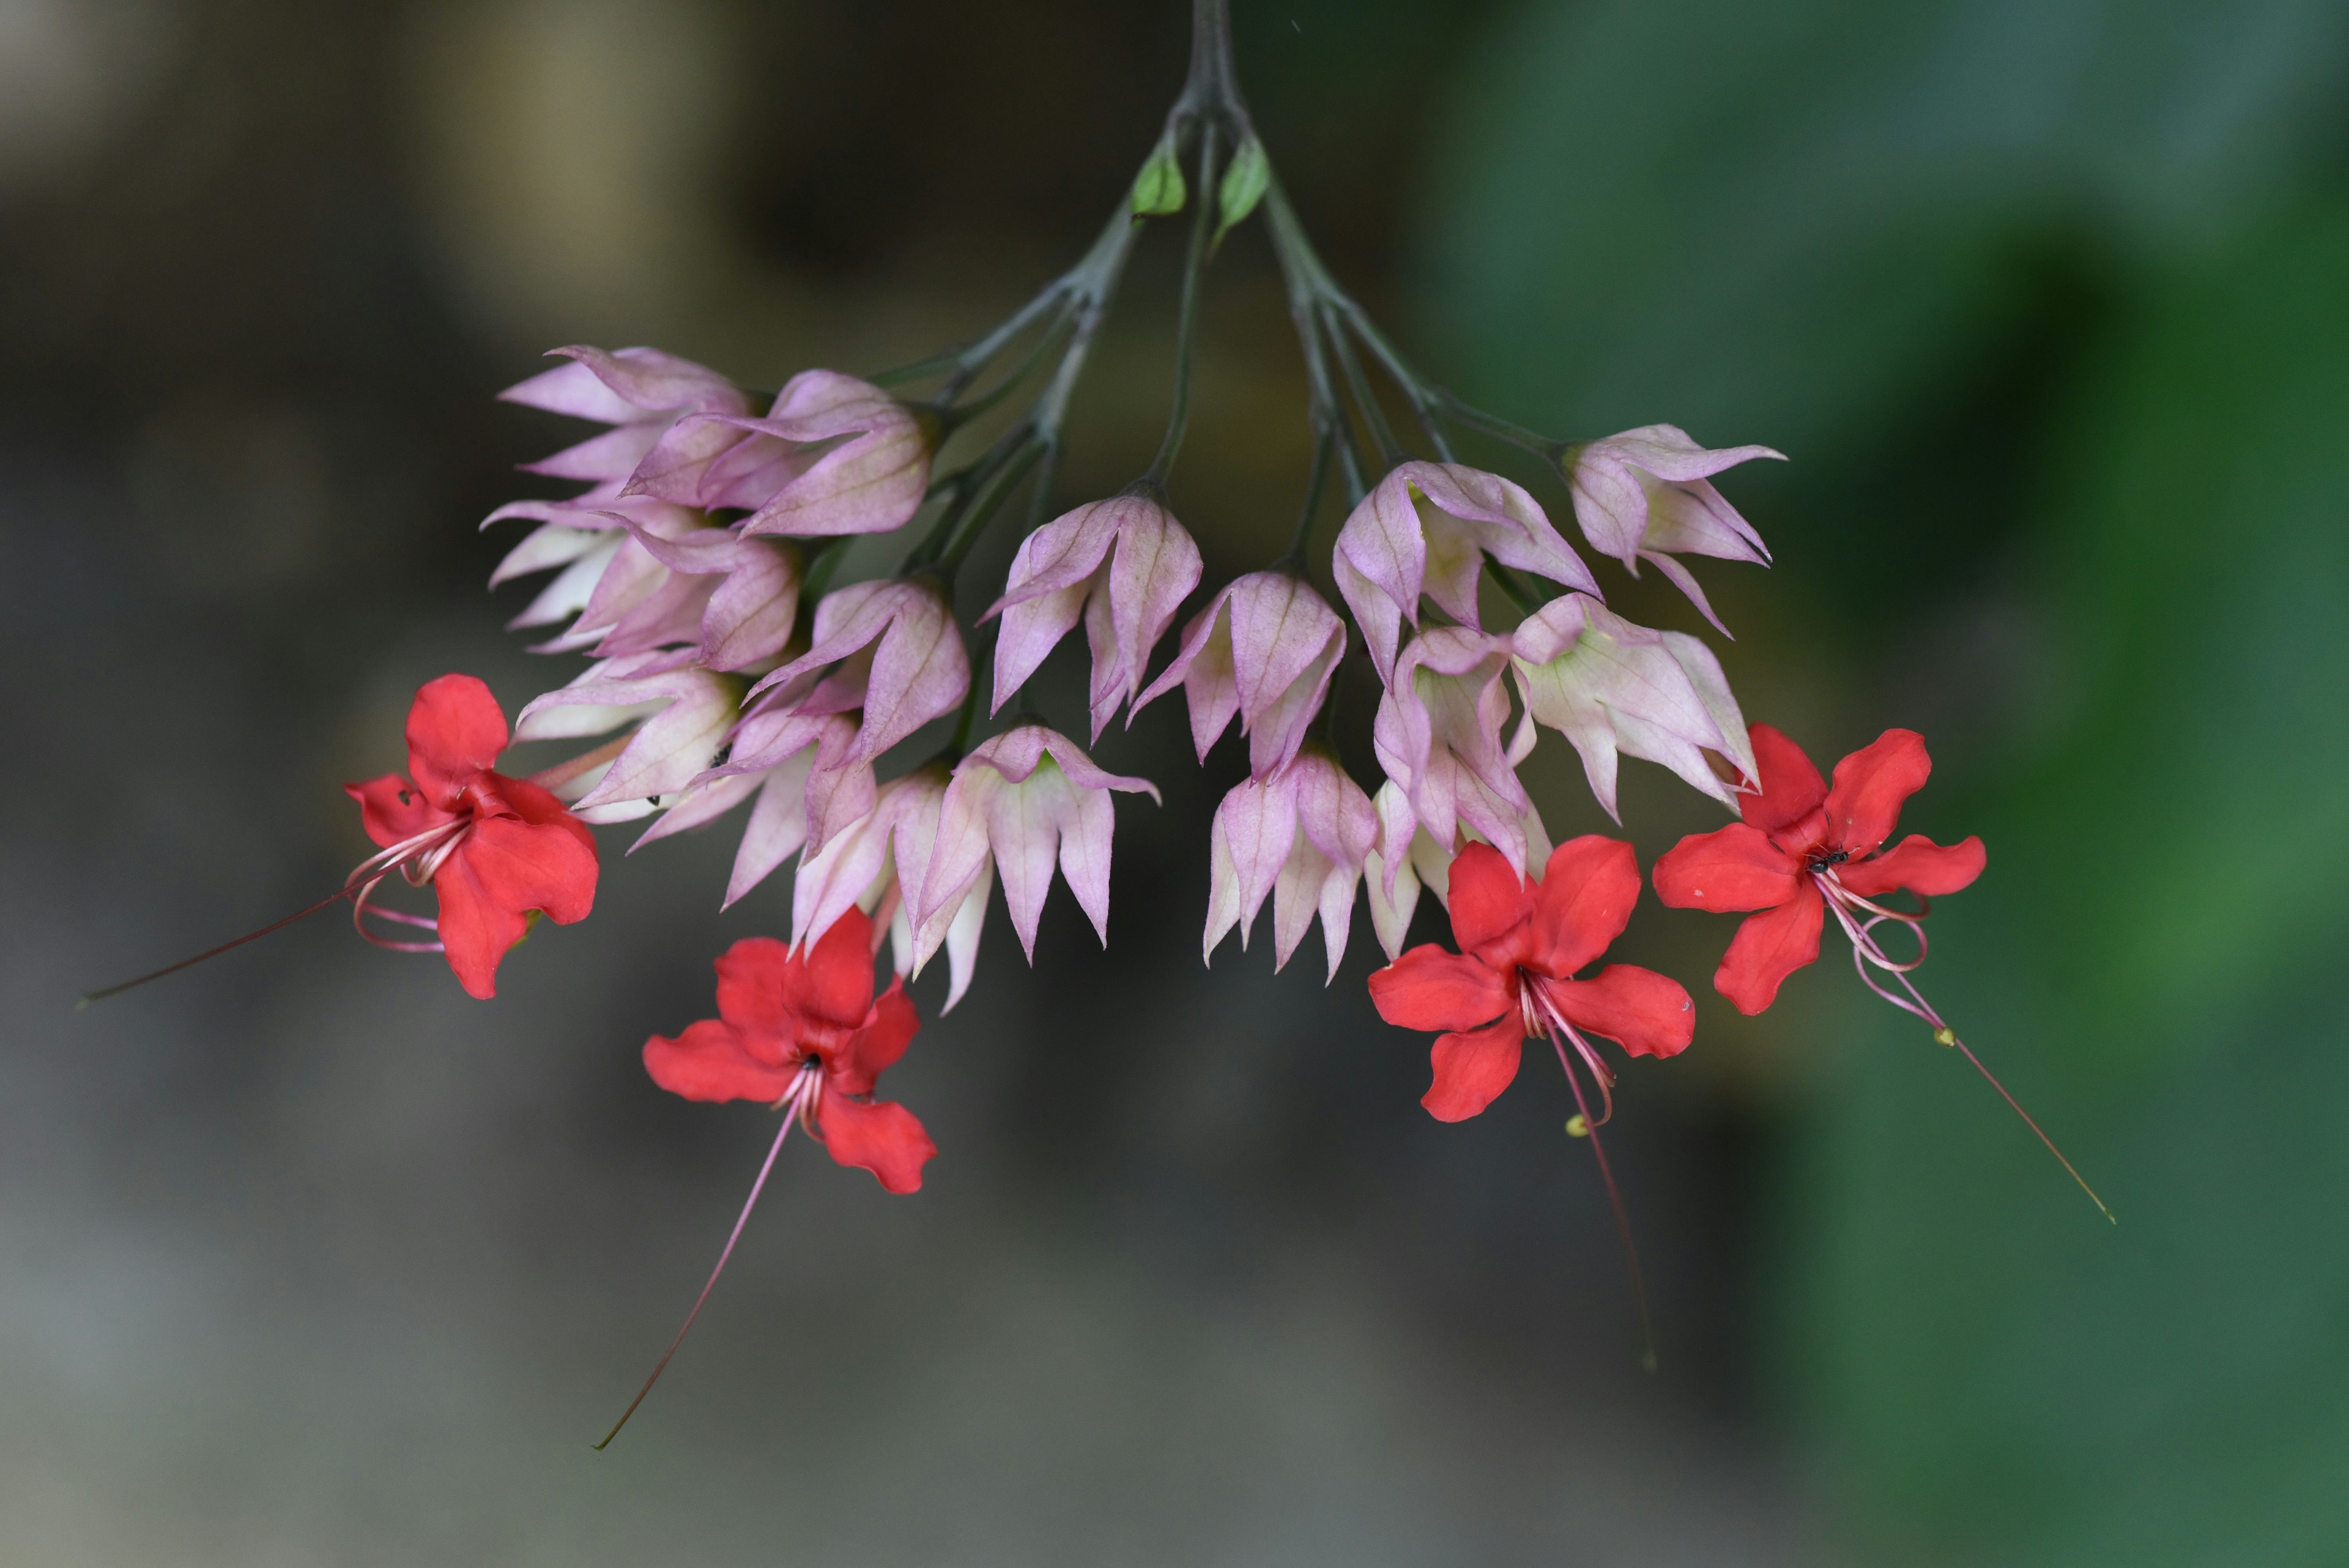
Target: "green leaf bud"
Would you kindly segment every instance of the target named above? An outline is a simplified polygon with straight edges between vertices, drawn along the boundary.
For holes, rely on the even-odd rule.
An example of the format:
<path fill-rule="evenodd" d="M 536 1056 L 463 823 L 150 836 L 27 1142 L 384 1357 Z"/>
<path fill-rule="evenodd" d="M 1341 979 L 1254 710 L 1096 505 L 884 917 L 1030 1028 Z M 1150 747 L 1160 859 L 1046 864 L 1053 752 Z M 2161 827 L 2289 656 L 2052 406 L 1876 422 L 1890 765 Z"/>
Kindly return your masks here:
<path fill-rule="evenodd" d="M 1260 141 L 1251 133 L 1238 148 L 1221 179 L 1218 193 L 1218 226 L 1213 240 L 1217 244 L 1229 230 L 1247 218 L 1259 203 L 1270 182 L 1270 163 Z"/>
<path fill-rule="evenodd" d="M 1181 212 L 1187 199 L 1187 186 L 1179 163 L 1179 147 L 1171 130 L 1164 136 L 1137 175 L 1131 195 L 1131 210 L 1136 219 L 1168 215 Z"/>

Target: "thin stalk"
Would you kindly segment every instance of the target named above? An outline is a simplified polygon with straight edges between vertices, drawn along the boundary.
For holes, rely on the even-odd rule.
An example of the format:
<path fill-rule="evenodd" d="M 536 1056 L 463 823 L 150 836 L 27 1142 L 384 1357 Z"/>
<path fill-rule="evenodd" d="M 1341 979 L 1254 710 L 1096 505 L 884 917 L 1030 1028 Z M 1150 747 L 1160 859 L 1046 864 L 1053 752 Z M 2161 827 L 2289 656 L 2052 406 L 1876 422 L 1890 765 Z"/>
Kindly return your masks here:
<path fill-rule="evenodd" d="M 804 1118 L 806 1104 L 820 1081 L 813 1068 L 803 1068 L 781 1104 L 785 1116 L 716 1264 L 679 1330 L 636 1396 L 609 1431 L 592 1448 L 600 1451 L 608 1446 L 640 1406 L 686 1338 L 723 1272 L 741 1235 L 794 1121 Z"/>
<path fill-rule="evenodd" d="M 308 907 L 209 950 L 135 978 L 81 994 L 76 1004 L 76 1011 L 180 971 L 283 929 L 351 896 L 357 890 L 356 879 Z"/>
<path fill-rule="evenodd" d="M 1329 302 L 1377 359 L 1408 400 L 1414 418 L 1439 461 L 1454 462 L 1454 453 L 1441 426 L 1437 390 L 1413 369 L 1394 345 L 1354 300 L 1340 291 L 1334 291 Z"/>
<path fill-rule="evenodd" d="M 828 543 L 816 552 L 810 563 L 802 588 L 802 597 L 811 602 L 821 597 L 853 545 L 854 535 L 843 535 Z"/>
<path fill-rule="evenodd" d="M 935 563 L 936 573 L 951 585 L 962 563 L 1009 496 L 1047 450 L 1049 442 L 1030 430 L 1027 437 L 973 501 L 957 529 Z"/>
<path fill-rule="evenodd" d="M 1384 467 L 1390 468 L 1408 456 L 1393 432 L 1344 331 L 1334 318 L 1334 313 L 1325 304 L 1320 317 L 1357 409 L 1376 444 Z"/>
<path fill-rule="evenodd" d="M 1071 287 L 1071 274 L 1055 278 L 1018 310 L 981 337 L 971 343 L 874 374 L 866 379 L 883 388 L 926 379 L 951 372 L 948 384 L 936 400 L 942 407 L 999 353 L 1040 317 L 1062 303 Z"/>
<path fill-rule="evenodd" d="M 987 686 L 980 678 L 983 670 L 991 676 L 991 659 L 996 640 L 995 632 L 998 623 L 989 622 L 984 631 L 986 642 L 972 659 L 970 684 L 957 718 L 956 728 L 942 755 L 952 764 L 967 753 L 983 702 Z"/>
<path fill-rule="evenodd" d="M 927 534 L 908 556 L 903 569 L 908 572 L 928 568 L 942 557 L 983 488 L 1032 436 L 1031 421 L 1024 420 L 1001 434 L 974 462 L 952 476 L 944 488 L 949 498 Z"/>
<path fill-rule="evenodd" d="M 993 409 L 1026 380 L 1060 337 L 1060 327 L 1065 323 L 1065 316 L 1039 336 L 1019 364 L 1004 375 L 993 387 L 971 400 L 951 408 L 940 407 L 937 411 L 942 440 Z"/>
<path fill-rule="evenodd" d="M 1471 405 L 1440 386 L 1429 389 L 1446 417 L 1457 422 L 1517 446 L 1554 464 L 1559 462 L 1568 443 L 1546 436 Z"/>
<path fill-rule="evenodd" d="M 1529 615 L 1537 610 L 1543 601 L 1538 594 L 1529 587 L 1516 573 L 1488 554 L 1485 561 L 1486 570 L 1502 591 L 1522 613 Z"/>
<path fill-rule="evenodd" d="M 1185 90 L 1176 106 L 1177 112 L 1221 111 L 1246 124 L 1246 109 L 1237 85 L 1227 0 L 1193 0 L 1194 29 L 1192 53 Z"/>
<path fill-rule="evenodd" d="M 1275 565 L 1276 569 L 1285 569 L 1301 576 L 1305 573 L 1311 533 L 1320 506 L 1329 472 L 1334 459 L 1337 444 L 1334 431 L 1323 431 L 1317 436 L 1314 458 L 1309 472 L 1309 486 L 1298 523 L 1287 551 Z"/>
<path fill-rule="evenodd" d="M 1160 448 L 1137 484 L 1152 491 L 1162 491 L 1187 431 L 1195 351 L 1197 309 L 1216 204 L 1214 188 L 1218 128 L 1211 119 L 1202 129 L 1198 164 L 1198 192 L 1195 196 L 1178 308 L 1174 379 L 1168 424 Z M 1221 6 L 1202 1 L 1201 13 Z"/>
<path fill-rule="evenodd" d="M 1318 310 L 1329 281 L 1276 174 L 1270 180 L 1264 200 L 1268 228 L 1282 274 L 1288 304 L 1308 379 L 1309 420 L 1318 439 L 1333 441 L 1347 484 L 1350 504 L 1358 504 L 1369 489 L 1363 465 L 1355 444 L 1355 432 L 1338 399 L 1322 346 Z"/>

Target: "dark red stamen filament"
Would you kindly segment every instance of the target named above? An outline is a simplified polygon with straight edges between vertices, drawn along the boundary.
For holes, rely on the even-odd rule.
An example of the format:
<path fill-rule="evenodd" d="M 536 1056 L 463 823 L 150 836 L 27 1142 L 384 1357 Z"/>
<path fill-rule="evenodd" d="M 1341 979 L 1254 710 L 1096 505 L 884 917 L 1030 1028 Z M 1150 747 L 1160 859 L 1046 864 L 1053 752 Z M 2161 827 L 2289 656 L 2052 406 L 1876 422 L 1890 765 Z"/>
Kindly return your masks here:
<path fill-rule="evenodd" d="M 1880 997 L 1931 1025 L 1937 1042 L 1957 1048 L 2023 1122 L 2110 1221 L 2116 1223 L 2116 1217 L 2038 1124 L 1920 992 L 1909 975 L 1925 961 L 1928 940 L 1923 928 L 1924 908 L 1913 913 L 1893 909 L 1844 888 L 1832 874 L 1814 867 L 1815 880 L 1852 944 L 1855 969 L 1868 987 Z M 1874 935 L 1875 929 L 1889 920 L 1913 933 L 1920 946 L 1917 957 L 1905 962 L 1891 960 Z M 1877 978 L 1876 970 L 1891 975 L 1907 995 L 1896 993 Z"/>
<path fill-rule="evenodd" d="M 646 1398 L 688 1334 L 731 1256 L 793 1122 L 804 1122 L 821 1086 L 821 1066 L 812 1060 L 803 1067 L 777 1106 L 784 1111 L 783 1122 L 769 1151 L 715 1265 L 677 1334 L 615 1425 L 593 1448 L 600 1452 L 613 1440 Z"/>
<path fill-rule="evenodd" d="M 1640 1325 L 1642 1367 L 1652 1374 L 1657 1368 L 1657 1359 L 1648 1292 L 1628 1216 L 1597 1129 L 1612 1118 L 1611 1089 L 1615 1079 L 1589 1043 L 1568 1022 L 1546 992 L 1539 977 L 1526 976 L 1526 992 L 1539 1007 L 1543 1030 L 1550 1038 L 1573 1095 L 1606 1191 L 1625 1257 Z M 1586 1096 L 1565 1049 L 1570 1040 L 1602 1096 L 1602 1113 L 1595 1121 L 1590 1116 Z"/>
<path fill-rule="evenodd" d="M 157 981 L 285 928 L 345 898 L 352 899 L 354 928 L 369 941 L 392 950 L 437 953 L 446 950 L 441 941 L 405 941 L 382 937 L 368 929 L 364 919 L 369 916 L 437 931 L 435 919 L 369 905 L 369 899 L 380 883 L 397 871 L 414 886 L 425 886 L 462 840 L 471 823 L 461 819 L 425 831 L 372 856 L 351 872 L 343 887 L 305 909 L 209 950 L 138 977 L 83 994 L 76 1005 L 80 1008 Z"/>

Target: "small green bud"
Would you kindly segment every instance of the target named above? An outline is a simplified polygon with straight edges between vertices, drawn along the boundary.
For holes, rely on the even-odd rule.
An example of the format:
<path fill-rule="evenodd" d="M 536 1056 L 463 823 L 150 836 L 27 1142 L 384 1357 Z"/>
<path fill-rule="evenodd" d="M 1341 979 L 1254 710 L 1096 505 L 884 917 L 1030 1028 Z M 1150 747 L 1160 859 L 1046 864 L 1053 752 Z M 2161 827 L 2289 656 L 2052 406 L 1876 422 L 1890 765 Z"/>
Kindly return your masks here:
<path fill-rule="evenodd" d="M 1260 141 L 1252 134 L 1238 148 L 1221 180 L 1218 193 L 1218 226 L 1213 241 L 1218 244 L 1226 233 L 1247 217 L 1259 203 L 1268 186 L 1272 169 Z"/>
<path fill-rule="evenodd" d="M 1565 1125 L 1565 1130 L 1568 1136 L 1577 1138 L 1581 1138 L 1588 1136 L 1589 1128 L 1587 1117 L 1583 1115 L 1578 1113 L 1568 1119 Z"/>
<path fill-rule="evenodd" d="M 1131 194 L 1131 209 L 1136 219 L 1169 215 L 1181 212 L 1187 199 L 1187 187 L 1179 163 L 1179 148 L 1171 131 L 1162 139 L 1138 174 Z"/>
<path fill-rule="evenodd" d="M 1953 1030 L 1944 1025 L 1934 1029 L 1933 1037 L 1938 1044 L 1945 1047 L 1954 1046 L 1958 1041 Z"/>

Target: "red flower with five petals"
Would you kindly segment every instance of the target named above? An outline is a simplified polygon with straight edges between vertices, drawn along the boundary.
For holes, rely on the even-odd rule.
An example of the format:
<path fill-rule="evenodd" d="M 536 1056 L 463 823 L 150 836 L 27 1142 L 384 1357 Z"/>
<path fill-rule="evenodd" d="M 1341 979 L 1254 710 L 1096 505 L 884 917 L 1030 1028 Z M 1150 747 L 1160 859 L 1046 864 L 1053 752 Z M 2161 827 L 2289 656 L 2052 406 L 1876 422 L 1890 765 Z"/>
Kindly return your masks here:
<path fill-rule="evenodd" d="M 1985 849 L 1978 836 L 1944 847 L 1915 833 L 1886 851 L 1902 804 L 1927 782 L 1931 763 L 1920 734 L 1896 728 L 1836 764 L 1831 789 L 1796 743 L 1768 725 L 1754 724 L 1749 732 L 1758 765 L 1760 791 L 1743 797 L 1741 823 L 1684 838 L 1654 865 L 1654 884 L 1664 905 L 1718 912 L 1754 912 L 1741 924 L 1714 976 L 1715 988 L 1744 1014 L 1757 1014 L 1771 1005 L 1785 977 L 1816 960 L 1826 910 L 1831 906 L 1865 951 L 1874 949 L 1867 929 L 1885 918 L 1913 925 L 1917 917 L 1889 912 L 1872 900 L 1899 888 L 1928 897 L 1955 892 L 1975 881 L 1985 866 Z M 1901 971 L 1914 965 L 1884 965 Z"/>
<path fill-rule="evenodd" d="M 504 954 L 525 936 L 536 912 L 564 925 L 584 919 L 591 909 L 599 870 L 592 833 L 543 786 L 491 771 L 510 738 L 505 717 L 485 683 L 470 675 L 449 673 L 419 689 L 406 724 L 410 772 L 344 786 L 361 805 L 364 829 L 383 850 L 354 872 L 355 919 L 369 913 L 436 928 L 437 943 L 381 943 L 408 950 L 442 950 L 466 992 L 480 1000 L 494 996 L 496 969 Z M 367 908 L 367 898 L 378 883 L 397 869 L 414 885 L 433 885 L 440 903 L 437 922 Z"/>
<path fill-rule="evenodd" d="M 877 999 L 874 996 L 874 925 L 852 906 L 802 956 L 774 938 L 745 938 L 717 960 L 719 1019 L 697 1021 L 675 1039 L 653 1035 L 643 1049 L 646 1067 L 658 1085 L 688 1099 L 713 1103 L 746 1099 L 771 1102 L 785 1115 L 715 1267 L 670 1345 L 598 1449 L 608 1444 L 638 1407 L 684 1341 L 730 1257 L 793 1123 L 823 1143 L 837 1164 L 867 1169 L 892 1193 L 914 1193 L 936 1146 L 916 1117 L 902 1106 L 871 1099 L 878 1075 L 900 1058 L 918 1028 L 918 1018 L 898 978 Z"/>
<path fill-rule="evenodd" d="M 744 938 L 716 961 L 719 1018 L 698 1021 L 674 1039 L 655 1035 L 643 1047 L 646 1068 L 660 1087 L 697 1102 L 754 1100 L 786 1107 L 842 1166 L 867 1169 L 892 1193 L 915 1192 L 936 1147 L 916 1117 L 902 1106 L 871 1099 L 878 1075 L 901 1058 L 920 1023 L 900 979 L 874 997 L 873 922 L 852 907 L 802 956 L 773 938 Z"/>
<path fill-rule="evenodd" d="M 1440 1121 L 1458 1121 L 1477 1115 L 1511 1083 L 1519 1068 L 1524 1038 L 1544 1034 L 1573 1044 L 1604 1091 L 1614 1081 L 1580 1031 L 1612 1038 L 1635 1055 L 1671 1056 L 1692 1041 L 1694 1013 L 1687 992 L 1675 981 L 1644 968 L 1616 963 L 1582 981 L 1571 977 L 1599 958 L 1625 928 L 1641 884 L 1631 845 L 1593 835 L 1557 846 L 1538 883 L 1526 881 L 1490 845 L 1473 843 L 1452 863 L 1448 905 L 1459 953 L 1426 943 L 1370 976 L 1370 992 L 1382 1018 L 1401 1027 L 1444 1032 L 1433 1047 L 1433 1083 L 1421 1103 Z"/>

